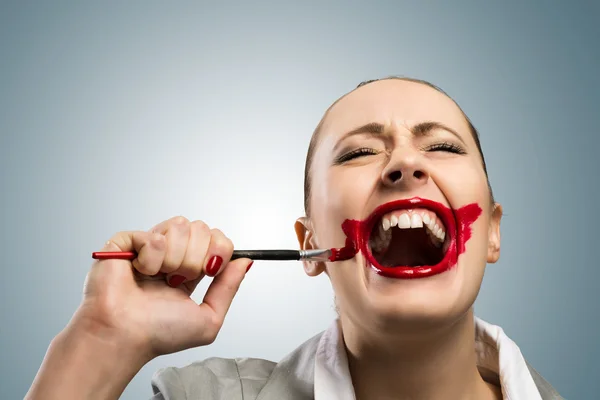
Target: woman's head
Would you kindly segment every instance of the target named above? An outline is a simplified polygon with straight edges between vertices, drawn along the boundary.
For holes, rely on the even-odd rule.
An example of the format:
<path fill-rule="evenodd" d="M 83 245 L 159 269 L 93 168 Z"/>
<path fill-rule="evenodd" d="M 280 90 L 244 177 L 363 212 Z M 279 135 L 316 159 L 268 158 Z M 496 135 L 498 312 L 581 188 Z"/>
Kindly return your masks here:
<path fill-rule="evenodd" d="M 326 112 L 313 135 L 307 157 L 305 176 L 305 201 L 306 217 L 300 219 L 296 227 L 302 248 L 343 247 L 346 236 L 341 226 L 344 221 L 373 219 L 373 212 L 380 206 L 403 199 L 418 198 L 429 200 L 456 212 L 467 205 L 477 205 L 482 212 L 470 227 L 470 237 L 457 259 L 456 266 L 443 273 L 420 279 L 395 279 L 378 273 L 371 265 L 379 263 L 391 266 L 436 264 L 426 255 L 411 254 L 432 249 L 431 253 L 447 251 L 450 246 L 461 246 L 447 239 L 444 225 L 438 220 L 439 228 L 401 229 L 410 218 L 417 227 L 425 220 L 435 218 L 437 213 L 424 208 L 395 210 L 389 209 L 385 215 L 377 215 L 375 227 L 366 242 L 373 259 L 362 250 L 353 260 L 333 264 L 305 263 L 305 270 L 310 276 L 326 272 L 332 281 L 340 314 L 353 323 L 364 327 L 409 322 L 409 326 L 416 328 L 438 322 L 452 322 L 470 309 L 478 293 L 486 263 L 498 260 L 500 244 L 499 229 L 502 208 L 494 202 L 477 133 L 472 124 L 456 103 L 437 87 L 422 81 L 404 78 L 389 78 L 364 83 L 335 102 Z M 426 244 L 413 244 L 410 250 L 388 252 L 391 234 L 396 231 L 406 244 L 421 233 L 431 241 Z M 447 233 L 454 241 L 462 234 Z M 404 247 L 395 243 L 394 248 Z"/>
<path fill-rule="evenodd" d="M 317 144 L 318 144 L 321 128 L 331 108 L 332 108 L 349 93 L 348 93 L 333 103 L 325 113 L 314 132 L 310 141 L 305 164 L 304 183 L 304 206 L 307 217 L 310 212 L 311 174 L 312 161 Z M 390 77 L 386 78 L 370 80 L 361 82 L 356 89 L 371 83 L 387 80 L 400 80 L 409 82 L 420 83 L 438 91 L 449 97 L 442 89 L 431 83 L 426 81 L 412 78 L 402 77 Z M 477 147 L 482 162 L 482 166 L 487 178 L 487 168 L 484 155 L 480 145 L 479 134 L 468 117 L 456 103 L 455 103 L 460 110 L 468 125 L 470 132 Z M 493 191 L 488 177 L 488 188 L 492 202 L 494 203 Z"/>

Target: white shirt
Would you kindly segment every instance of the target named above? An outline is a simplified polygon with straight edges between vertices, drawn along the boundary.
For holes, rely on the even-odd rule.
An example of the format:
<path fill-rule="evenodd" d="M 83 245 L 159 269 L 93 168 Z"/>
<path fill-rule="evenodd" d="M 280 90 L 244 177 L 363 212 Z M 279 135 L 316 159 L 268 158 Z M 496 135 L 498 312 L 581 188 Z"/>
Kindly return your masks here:
<path fill-rule="evenodd" d="M 507 400 L 542 400 L 524 359 L 518 347 L 504 332 L 500 327 L 488 323 L 476 317 L 475 322 L 475 346 L 478 367 L 482 376 L 487 380 L 497 380 L 501 387 L 503 398 Z M 315 360 L 315 400 L 349 400 L 356 399 L 349 371 L 347 357 L 338 323 L 336 320 L 320 339 Z"/>

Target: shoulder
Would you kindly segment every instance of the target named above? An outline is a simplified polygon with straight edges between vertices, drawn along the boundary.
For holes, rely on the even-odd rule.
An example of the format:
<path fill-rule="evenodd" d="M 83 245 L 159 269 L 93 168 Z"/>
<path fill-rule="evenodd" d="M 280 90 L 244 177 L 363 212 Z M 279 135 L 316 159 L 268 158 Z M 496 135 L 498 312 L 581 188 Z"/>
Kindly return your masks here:
<path fill-rule="evenodd" d="M 231 359 L 215 357 L 192 363 L 184 367 L 169 367 L 158 370 L 154 375 L 151 382 L 153 391 L 157 399 L 172 400 L 186 399 L 190 397 L 199 398 L 210 400 L 215 399 L 230 399 L 255 398 L 266 383 L 277 363 L 268 360 L 252 358 L 239 358 Z"/>
<path fill-rule="evenodd" d="M 211 358 L 196 362 L 180 368 L 176 367 L 169 367 L 158 370 L 154 375 L 151 382 L 154 395 L 153 400 L 182 400 L 186 399 L 221 400 L 254 400 L 258 398 L 262 400 L 279 400 L 283 398 L 290 400 L 304 400 L 313 398 L 315 354 L 322 332 L 307 341 L 285 357 L 278 363 L 264 359 L 250 358 Z"/>
<path fill-rule="evenodd" d="M 537 387 L 543 400 L 564 400 L 564 399 L 547 380 L 545 380 L 527 361 L 526 363 L 527 367 L 535 384 Z"/>

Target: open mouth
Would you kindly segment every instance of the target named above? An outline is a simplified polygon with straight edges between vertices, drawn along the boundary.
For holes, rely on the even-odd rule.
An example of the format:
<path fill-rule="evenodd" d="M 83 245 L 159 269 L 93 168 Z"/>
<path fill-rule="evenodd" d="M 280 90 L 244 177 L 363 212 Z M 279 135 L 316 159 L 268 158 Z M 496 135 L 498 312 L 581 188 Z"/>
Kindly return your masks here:
<path fill-rule="evenodd" d="M 381 267 L 408 267 L 433 266 L 439 264 L 443 259 L 449 247 L 451 234 L 447 234 L 447 230 L 442 218 L 433 211 L 425 208 L 414 208 L 412 209 L 400 209 L 385 213 L 374 225 L 369 236 L 368 247 L 373 257 Z"/>
<path fill-rule="evenodd" d="M 346 220 L 341 226 L 348 239 L 345 250 L 352 250 L 352 256 L 357 252 L 363 253 L 367 261 L 367 266 L 383 276 L 402 279 L 421 278 L 438 274 L 448 270 L 457 265 L 459 255 L 465 251 L 465 246 L 471 235 L 471 226 L 481 214 L 482 210 L 477 203 L 472 203 L 455 210 L 435 201 L 415 197 L 391 202 L 381 205 L 366 220 Z"/>

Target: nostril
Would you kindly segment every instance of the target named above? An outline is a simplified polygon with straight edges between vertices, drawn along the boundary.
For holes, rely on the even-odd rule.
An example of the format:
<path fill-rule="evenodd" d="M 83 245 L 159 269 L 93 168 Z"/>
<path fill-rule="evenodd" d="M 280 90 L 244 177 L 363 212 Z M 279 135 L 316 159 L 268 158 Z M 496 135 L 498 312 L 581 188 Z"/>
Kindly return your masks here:
<path fill-rule="evenodd" d="M 395 182 L 399 181 L 402 177 L 402 172 L 400 171 L 395 171 L 389 174 L 389 178 L 391 182 Z"/>
<path fill-rule="evenodd" d="M 413 175 L 414 177 L 419 180 L 425 178 L 425 173 L 421 171 L 418 170 L 413 173 Z"/>

